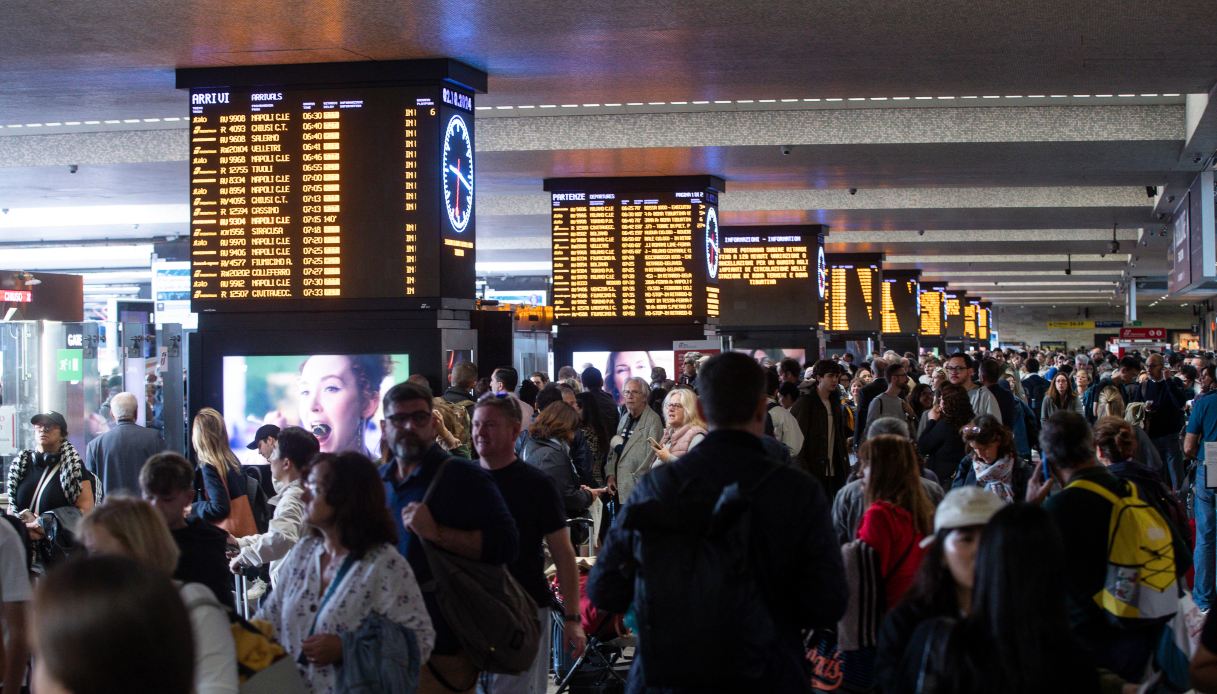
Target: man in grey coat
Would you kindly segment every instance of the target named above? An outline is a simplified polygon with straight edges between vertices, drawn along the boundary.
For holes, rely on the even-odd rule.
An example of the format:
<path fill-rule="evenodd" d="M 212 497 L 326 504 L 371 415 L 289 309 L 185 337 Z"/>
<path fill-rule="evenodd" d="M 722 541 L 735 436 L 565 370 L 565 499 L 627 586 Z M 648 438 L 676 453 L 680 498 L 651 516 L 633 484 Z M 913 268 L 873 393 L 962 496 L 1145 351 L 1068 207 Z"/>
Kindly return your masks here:
<path fill-rule="evenodd" d="M 136 495 L 140 493 L 139 473 L 146 460 L 153 455 L 166 449 L 159 432 L 136 424 L 138 401 L 134 393 L 122 392 L 111 397 L 110 408 L 116 424 L 111 430 L 91 441 L 87 446 L 85 461 L 86 467 L 97 476 L 100 496 L 107 496 L 116 491 L 124 490 Z"/>
<path fill-rule="evenodd" d="M 611 440 L 611 450 L 606 467 L 606 485 L 611 493 L 615 492 L 622 504 L 626 503 L 638 479 L 650 470 L 655 458 L 655 452 L 648 439 L 660 440 L 663 432 L 663 424 L 658 414 L 646 405 L 650 386 L 643 378 L 635 377 L 626 381 L 621 392 L 626 412 L 620 419 L 615 436 Z"/>

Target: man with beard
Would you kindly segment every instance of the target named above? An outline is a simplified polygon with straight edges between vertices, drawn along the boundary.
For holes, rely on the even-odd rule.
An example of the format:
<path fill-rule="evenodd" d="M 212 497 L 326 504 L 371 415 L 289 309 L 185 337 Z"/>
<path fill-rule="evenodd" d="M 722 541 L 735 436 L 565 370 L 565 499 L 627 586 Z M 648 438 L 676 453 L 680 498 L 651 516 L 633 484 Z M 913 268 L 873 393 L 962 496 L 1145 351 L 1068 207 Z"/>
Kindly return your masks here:
<path fill-rule="evenodd" d="M 450 455 L 435 443 L 436 432 L 431 389 L 409 381 L 395 385 L 384 395 L 381 428 L 392 458 L 379 469 L 386 488 L 387 503 L 398 529 L 398 551 L 409 561 L 422 590 L 427 609 L 436 630 L 436 643 L 430 659 L 420 674 L 419 692 L 474 692 L 479 674 L 470 659 L 462 652 L 459 640 L 438 607 L 433 586 L 433 576 L 420 539 L 467 558 L 498 565 L 514 562 L 518 549 L 518 534 L 515 522 L 492 477 L 474 463 Z M 442 467 L 442 474 L 431 489 Z"/>

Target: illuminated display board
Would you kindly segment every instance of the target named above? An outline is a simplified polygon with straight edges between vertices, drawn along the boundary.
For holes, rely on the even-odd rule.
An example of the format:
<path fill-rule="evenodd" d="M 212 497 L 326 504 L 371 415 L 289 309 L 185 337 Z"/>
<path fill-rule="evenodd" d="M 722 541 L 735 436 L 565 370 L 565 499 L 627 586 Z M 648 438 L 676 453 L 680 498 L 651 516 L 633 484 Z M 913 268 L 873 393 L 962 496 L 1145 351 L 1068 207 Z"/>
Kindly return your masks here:
<path fill-rule="evenodd" d="M 818 225 L 722 227 L 722 251 L 718 277 L 721 294 L 720 324 L 724 326 L 804 326 L 818 324 L 822 319 L 822 306 L 827 287 L 827 273 L 823 250 L 824 228 Z"/>
<path fill-rule="evenodd" d="M 718 193 L 725 189 L 722 180 L 711 176 L 590 179 L 546 179 L 545 190 L 551 193 L 551 224 L 554 318 L 560 322 L 599 322 L 651 320 L 703 320 L 718 316 L 722 244 L 717 218 Z"/>
<path fill-rule="evenodd" d="M 881 327 L 880 312 L 880 303 L 882 296 L 882 283 L 881 256 L 872 254 L 829 254 L 827 258 L 828 281 L 824 307 L 825 315 L 823 326 L 828 332 L 879 332 Z"/>
<path fill-rule="evenodd" d="M 990 338 L 991 326 L 991 304 L 987 302 L 977 304 L 976 318 L 977 320 L 977 339 L 981 341 L 988 342 Z"/>
<path fill-rule="evenodd" d="M 920 308 L 920 320 L 919 335 L 926 337 L 941 337 L 945 335 L 946 323 L 946 305 L 945 300 L 946 284 L 922 284 L 919 302 Z"/>
<path fill-rule="evenodd" d="M 977 315 L 979 311 L 979 300 L 969 300 L 963 304 L 963 337 L 966 339 L 978 339 L 978 322 Z"/>
<path fill-rule="evenodd" d="M 919 295 L 920 291 L 919 280 L 920 270 L 884 270 L 881 289 L 881 329 L 884 334 L 915 334 L 919 331 L 920 315 Z"/>
<path fill-rule="evenodd" d="M 947 288 L 944 295 L 946 321 L 945 330 L 945 337 L 952 338 L 964 338 L 964 312 L 963 308 L 967 301 L 965 292 Z"/>
<path fill-rule="evenodd" d="M 420 71 L 415 63 L 359 64 L 180 70 L 178 87 L 190 87 L 191 295 L 193 311 L 318 309 L 397 299 L 406 307 L 419 298 L 446 297 L 473 298 L 475 249 L 473 89 L 431 76 L 436 65 L 460 66 L 450 61 L 420 61 L 431 67 Z M 315 77 L 299 68 L 315 68 Z"/>

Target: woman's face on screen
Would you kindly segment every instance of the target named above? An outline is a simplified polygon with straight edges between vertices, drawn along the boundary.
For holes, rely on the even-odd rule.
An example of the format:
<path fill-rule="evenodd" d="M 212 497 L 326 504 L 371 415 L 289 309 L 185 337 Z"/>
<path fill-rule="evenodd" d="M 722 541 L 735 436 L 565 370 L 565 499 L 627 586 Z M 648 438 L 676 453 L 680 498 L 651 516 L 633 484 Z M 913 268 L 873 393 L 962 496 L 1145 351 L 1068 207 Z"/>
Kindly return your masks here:
<path fill-rule="evenodd" d="M 617 352 L 615 363 L 613 367 L 613 378 L 617 393 L 621 392 L 627 379 L 634 377 L 640 377 L 649 382 L 651 369 L 653 365 L 648 352 L 644 351 Z"/>
<path fill-rule="evenodd" d="M 301 369 L 298 394 L 301 426 L 317 435 L 321 452 L 333 452 L 350 450 L 363 451 L 362 426 L 364 419 L 371 416 L 367 409 L 375 409 L 375 398 L 368 399 L 351 368 L 351 359 L 342 355 L 314 355 L 307 360 Z"/>

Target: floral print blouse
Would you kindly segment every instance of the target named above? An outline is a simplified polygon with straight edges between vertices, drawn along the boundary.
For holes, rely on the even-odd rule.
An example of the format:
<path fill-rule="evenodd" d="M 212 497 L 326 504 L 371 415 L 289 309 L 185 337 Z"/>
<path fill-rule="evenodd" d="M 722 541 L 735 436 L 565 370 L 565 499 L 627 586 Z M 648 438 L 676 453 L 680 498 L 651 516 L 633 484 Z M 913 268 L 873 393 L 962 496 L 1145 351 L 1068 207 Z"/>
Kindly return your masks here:
<path fill-rule="evenodd" d="M 303 641 L 313 633 L 339 635 L 356 629 L 373 610 L 414 631 L 424 664 L 428 660 L 436 636 L 412 568 L 394 547 L 386 544 L 372 549 L 360 560 L 354 563 L 323 608 L 320 586 L 320 559 L 324 551 L 324 540 L 314 535 L 301 540 L 284 559 L 279 574 L 279 582 L 255 617 L 271 623 L 276 638 L 296 660 L 300 658 Z M 297 665 L 311 692 L 322 693 L 332 691 L 337 681 L 337 670 L 334 665 L 322 666 L 297 661 Z"/>

